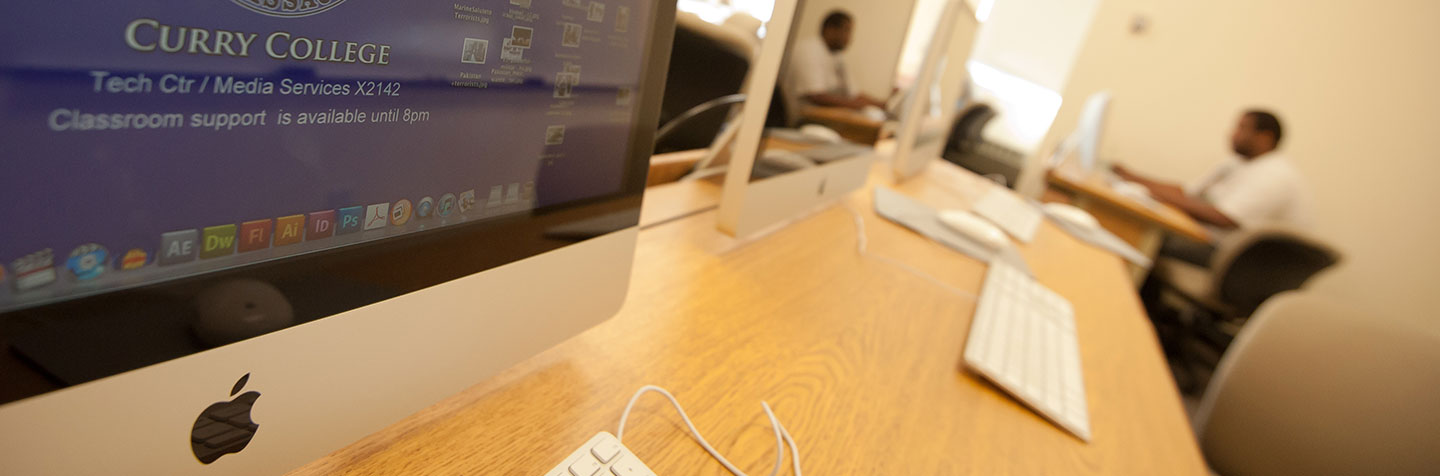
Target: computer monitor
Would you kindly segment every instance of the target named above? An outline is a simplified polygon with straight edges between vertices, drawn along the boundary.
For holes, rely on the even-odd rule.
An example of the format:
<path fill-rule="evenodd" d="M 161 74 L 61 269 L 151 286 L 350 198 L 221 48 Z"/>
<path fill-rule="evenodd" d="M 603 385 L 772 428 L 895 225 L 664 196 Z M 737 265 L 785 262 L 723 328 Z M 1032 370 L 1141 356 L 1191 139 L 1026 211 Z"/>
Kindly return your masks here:
<path fill-rule="evenodd" d="M 1088 98 L 1082 110 L 1081 116 L 1075 128 L 1056 150 L 1050 161 L 1050 167 L 1072 167 L 1082 174 L 1087 174 L 1102 171 L 1107 168 L 1099 156 L 1100 143 L 1103 137 L 1105 121 L 1112 95 L 1107 91 L 1101 91 L 1093 94 Z"/>
<path fill-rule="evenodd" d="M 899 124 L 895 137 L 895 145 L 891 161 L 895 180 L 902 180 L 920 174 L 929 162 L 939 156 L 944 148 L 954 114 L 939 103 L 938 81 L 943 74 L 951 36 L 957 19 L 964 11 L 963 0 L 919 0 L 914 9 L 896 75 L 896 84 L 903 90 L 899 111 Z"/>
<path fill-rule="evenodd" d="M 767 116 L 772 114 L 772 101 L 785 101 L 783 95 L 776 88 L 777 80 L 788 65 L 788 45 L 794 42 L 803 0 L 777 0 L 766 28 L 767 32 L 747 80 L 746 94 L 723 186 L 717 226 L 720 231 L 735 237 L 749 237 L 779 226 L 810 211 L 826 205 L 864 185 L 873 159 L 873 149 L 852 144 L 827 144 L 782 138 L 767 127 Z M 777 173 L 755 174 L 757 166 L 764 154 L 787 153 L 786 160 L 794 166 Z M 817 150 L 827 145 L 838 146 L 838 155 L 820 159 L 804 156 L 804 152 Z M 771 161 L 783 165 L 787 162 Z"/>
<path fill-rule="evenodd" d="M 12 25 L 0 31 L 0 141 L 6 148 L 0 181 L 0 466 L 6 474 L 276 474 L 327 454 L 608 318 L 623 302 L 673 29 L 674 3 L 648 0 L 579 1 L 465 0 L 438 2 L 172 2 L 134 1 L 85 4 L 15 3 L 1 8 Z"/>

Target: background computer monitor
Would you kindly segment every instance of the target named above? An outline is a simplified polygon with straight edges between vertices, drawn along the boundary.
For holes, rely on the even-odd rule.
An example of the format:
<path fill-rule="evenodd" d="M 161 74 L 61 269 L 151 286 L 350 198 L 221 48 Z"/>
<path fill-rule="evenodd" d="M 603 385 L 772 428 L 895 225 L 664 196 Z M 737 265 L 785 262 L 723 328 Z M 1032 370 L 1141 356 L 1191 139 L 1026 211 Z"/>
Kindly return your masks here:
<path fill-rule="evenodd" d="M 720 231 L 735 237 L 749 237 L 782 225 L 863 186 L 874 155 L 868 149 L 856 146 L 856 153 L 821 163 L 806 163 L 801 167 L 771 176 L 759 177 L 753 173 L 758 158 L 770 148 L 802 149 L 822 146 L 815 143 L 793 142 L 778 146 L 767 130 L 767 117 L 782 117 L 786 114 L 772 110 L 772 101 L 784 101 L 783 94 L 776 89 L 777 80 L 785 69 L 790 42 L 794 41 L 803 1 L 778 0 L 766 28 L 767 32 L 747 82 L 746 96 L 722 192 L 717 225 Z"/>
<path fill-rule="evenodd" d="M 1082 111 L 1080 119 L 1075 128 L 1056 150 L 1050 161 L 1051 167 L 1058 167 L 1086 174 L 1105 170 L 1106 166 L 1099 156 L 1099 148 L 1103 136 L 1105 123 L 1112 95 L 1107 91 L 1099 91 L 1088 97 Z"/>
<path fill-rule="evenodd" d="M 87 5 L 85 16 L 62 4 L 15 4 L 0 8 L 14 24 L 0 32 L 0 142 L 7 147 L 0 182 L 0 288 L 0 473 L 16 474 L 275 474 L 312 460 L 475 383 L 610 316 L 623 302 L 673 29 L 674 3 L 639 0 L 600 3 L 461 0 L 457 2 L 336 2 L 265 7 L 257 3 L 129 1 Z"/>
<path fill-rule="evenodd" d="M 902 88 L 903 100 L 899 109 L 899 124 L 895 137 L 895 145 L 891 160 L 895 179 L 900 180 L 919 174 L 932 159 L 939 157 L 949 134 L 949 128 L 955 113 L 939 103 L 938 80 L 943 74 L 946 56 L 956 21 L 964 11 L 963 0 L 919 0 L 913 12 L 905 44 L 902 50 L 911 53 L 903 57 L 897 69 L 896 82 Z"/>

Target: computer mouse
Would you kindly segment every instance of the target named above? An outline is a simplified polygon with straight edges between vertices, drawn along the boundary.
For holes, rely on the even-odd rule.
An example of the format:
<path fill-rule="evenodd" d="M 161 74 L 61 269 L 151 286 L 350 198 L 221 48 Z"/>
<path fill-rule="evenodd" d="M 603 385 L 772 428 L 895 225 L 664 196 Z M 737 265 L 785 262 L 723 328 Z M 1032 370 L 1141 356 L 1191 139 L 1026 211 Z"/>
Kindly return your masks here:
<path fill-rule="evenodd" d="M 799 127 L 799 132 L 806 136 L 819 141 L 830 143 L 838 143 L 843 141 L 842 136 L 834 130 L 824 126 L 816 124 L 807 124 Z"/>
<path fill-rule="evenodd" d="M 980 244 L 993 250 L 1002 248 L 1009 243 L 1007 236 L 1001 229 L 990 222 L 968 211 L 962 210 L 944 210 L 939 212 L 938 217 L 939 221 L 948 228 L 967 237 Z"/>
<path fill-rule="evenodd" d="M 1070 224 L 1079 228 L 1090 229 L 1095 229 L 1099 228 L 1099 224 L 1095 217 L 1084 210 L 1069 204 L 1059 203 L 1048 203 L 1043 206 L 1048 215 L 1066 223 Z"/>
<path fill-rule="evenodd" d="M 876 122 L 880 122 L 885 121 L 888 117 L 885 110 L 876 106 L 867 106 L 860 110 L 860 114 L 867 119 Z"/>
<path fill-rule="evenodd" d="M 294 321 L 293 307 L 285 296 L 273 286 L 262 281 L 251 279 L 234 279 L 206 288 L 197 294 L 194 303 L 196 314 L 191 326 L 194 333 L 205 344 L 219 346 L 254 337 L 289 327 Z"/>

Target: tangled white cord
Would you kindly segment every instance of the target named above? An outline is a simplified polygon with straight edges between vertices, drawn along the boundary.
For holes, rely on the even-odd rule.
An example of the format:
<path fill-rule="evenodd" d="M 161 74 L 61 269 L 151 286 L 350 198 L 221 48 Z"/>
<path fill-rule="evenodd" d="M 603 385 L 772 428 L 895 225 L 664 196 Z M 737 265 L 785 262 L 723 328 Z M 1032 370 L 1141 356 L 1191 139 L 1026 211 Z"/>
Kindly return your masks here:
<path fill-rule="evenodd" d="M 634 406 L 642 395 L 649 392 L 655 392 L 665 397 L 677 411 L 683 422 L 703 449 L 735 476 L 746 476 L 745 473 L 731 463 L 709 444 L 694 425 L 680 403 L 669 391 L 655 385 L 646 385 L 637 391 L 630 399 L 622 413 L 615 437 L 623 444 L 626 423 Z M 949 285 L 932 276 L 902 262 L 867 252 L 868 240 L 863 217 L 856 211 L 848 206 L 844 208 L 853 216 L 857 234 L 857 252 L 864 257 L 884 262 L 902 269 L 934 284 L 954 294 L 973 300 L 979 299 L 975 294 Z M 776 439 L 776 460 L 770 476 L 777 476 L 784 465 L 784 448 L 788 445 L 792 457 L 794 476 L 802 476 L 798 447 L 792 437 L 774 414 L 767 402 L 761 401 L 762 408 L 770 422 Z"/>
<path fill-rule="evenodd" d="M 747 476 L 743 472 L 733 465 L 708 443 L 693 424 L 677 399 L 669 392 L 663 388 L 652 385 L 646 385 L 640 389 L 631 397 L 622 414 L 616 434 L 616 439 L 623 444 L 624 433 L 626 422 L 633 407 L 641 396 L 648 392 L 658 393 L 667 398 L 677 411 L 685 424 L 694 437 L 701 446 L 706 451 L 735 476 Z M 793 459 L 793 472 L 795 476 L 801 476 L 800 457 L 797 446 L 792 437 L 776 417 L 767 403 L 762 401 L 762 407 L 771 423 L 776 439 L 777 449 L 775 466 L 769 476 L 776 476 L 783 466 L 784 454 L 784 444 L 788 444 Z"/>
<path fill-rule="evenodd" d="M 849 206 L 843 207 L 853 216 L 857 233 L 857 250 L 860 255 L 895 266 L 930 282 L 954 294 L 974 301 L 979 299 L 976 294 L 957 288 L 946 283 L 905 263 L 886 257 L 873 254 L 868 252 L 868 241 L 864 219 L 858 212 Z"/>

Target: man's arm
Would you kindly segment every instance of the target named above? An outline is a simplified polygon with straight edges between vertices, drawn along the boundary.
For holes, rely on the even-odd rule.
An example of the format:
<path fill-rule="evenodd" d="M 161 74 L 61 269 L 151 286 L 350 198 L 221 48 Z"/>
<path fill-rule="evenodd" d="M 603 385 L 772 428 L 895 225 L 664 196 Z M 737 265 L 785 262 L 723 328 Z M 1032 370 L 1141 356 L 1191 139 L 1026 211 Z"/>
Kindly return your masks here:
<path fill-rule="evenodd" d="M 858 95 L 857 99 L 865 103 L 865 105 L 877 107 L 883 109 L 886 107 L 886 100 L 878 99 L 863 93 Z"/>
<path fill-rule="evenodd" d="M 805 94 L 804 99 L 813 104 L 823 106 L 840 107 L 859 110 L 869 106 L 884 108 L 884 102 L 864 94 L 861 94 L 855 97 L 848 97 L 841 95 L 830 93 L 815 93 L 806 95 Z"/>
<path fill-rule="evenodd" d="M 841 95 L 830 93 L 816 93 L 803 96 L 810 103 L 821 106 L 838 107 L 853 109 L 861 109 L 868 105 L 863 96 L 861 97 L 852 98 Z"/>
<path fill-rule="evenodd" d="M 1188 195 L 1182 188 L 1172 185 L 1166 185 L 1155 187 L 1147 186 L 1152 196 L 1159 201 L 1174 206 L 1193 218 L 1199 221 L 1224 229 L 1233 229 L 1238 228 L 1239 224 L 1217 208 L 1207 202 Z"/>
<path fill-rule="evenodd" d="M 1111 168 L 1118 176 L 1125 180 L 1137 183 L 1147 188 L 1151 196 L 1157 200 L 1175 207 L 1197 220 L 1224 229 L 1231 229 L 1238 228 L 1239 224 L 1208 202 L 1188 195 L 1183 188 L 1175 184 L 1158 181 L 1138 175 L 1119 165 L 1115 165 Z"/>

